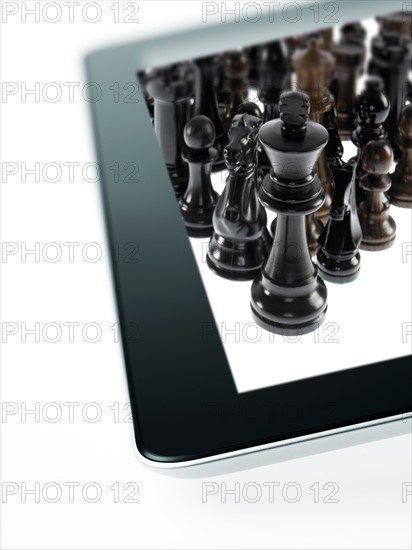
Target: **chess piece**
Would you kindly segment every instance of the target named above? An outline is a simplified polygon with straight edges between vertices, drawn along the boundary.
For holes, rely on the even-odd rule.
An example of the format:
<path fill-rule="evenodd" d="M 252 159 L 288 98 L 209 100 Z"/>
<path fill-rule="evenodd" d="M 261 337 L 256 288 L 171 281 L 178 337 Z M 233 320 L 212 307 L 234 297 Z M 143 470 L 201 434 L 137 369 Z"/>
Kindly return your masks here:
<path fill-rule="evenodd" d="M 327 307 L 327 289 L 310 257 L 306 239 L 305 216 L 319 209 L 326 196 L 319 178 L 315 172 L 315 164 L 328 139 L 327 131 L 323 126 L 308 120 L 309 98 L 306 94 L 295 92 L 285 92 L 280 99 L 280 118 L 269 122 L 262 126 L 259 132 L 259 138 L 271 162 L 271 172 L 265 178 L 259 191 L 259 198 L 265 206 L 277 213 L 276 231 L 271 251 L 259 277 L 253 282 L 251 293 L 251 309 L 256 322 L 264 328 L 280 334 L 302 334 L 316 329 L 323 320 Z"/>
<path fill-rule="evenodd" d="M 366 57 L 366 40 L 367 34 L 365 29 L 360 22 L 352 22 L 341 27 L 340 34 L 339 46 L 350 44 L 355 45 L 363 50 L 364 53 L 362 66 L 359 71 L 359 75 L 363 74 L 364 70 L 363 64 Z M 335 74 L 329 84 L 329 89 L 335 100 L 335 104 L 337 105 L 339 101 L 339 84 Z"/>
<path fill-rule="evenodd" d="M 215 138 L 215 130 L 211 120 L 201 114 L 192 118 L 186 125 L 184 129 L 184 140 L 187 147 L 182 157 L 189 164 L 189 182 L 185 193 L 180 198 L 179 202 L 183 219 L 190 237 L 195 237 L 211 236 L 213 230 L 212 218 L 218 197 L 212 186 L 211 179 L 211 166 L 217 155 L 217 151 L 213 146 Z"/>
<path fill-rule="evenodd" d="M 384 193 L 389 190 L 391 183 L 388 173 L 393 161 L 393 152 L 387 141 L 383 140 L 370 141 L 363 149 L 361 154 L 362 172 L 360 179 L 360 185 L 366 192 L 366 196 L 357 209 L 361 226 L 362 236 L 361 249 L 375 251 L 387 249 L 393 244 L 396 234 L 396 224 L 389 214 L 389 204 Z"/>
<path fill-rule="evenodd" d="M 154 127 L 175 192 L 177 196 L 184 192 L 188 184 L 189 174 L 187 165 L 182 158 L 182 152 L 184 148 L 183 131 L 186 123 L 191 115 L 191 100 L 194 93 L 193 66 L 187 63 L 173 65 L 159 72 L 158 76 L 147 81 L 147 93 L 154 99 Z"/>
<path fill-rule="evenodd" d="M 362 237 L 357 211 L 355 187 L 356 162 L 353 158 L 348 164 L 334 168 L 334 188 L 329 220 L 318 240 L 320 248 L 317 253 L 317 266 L 323 279 L 337 283 L 346 283 L 355 280 L 358 276 L 360 269 L 360 258 L 359 249 Z"/>
<path fill-rule="evenodd" d="M 259 85 L 259 72 L 258 53 L 261 46 L 255 46 L 249 47 L 244 49 L 249 60 L 249 65 L 248 82 L 250 87 L 257 89 Z"/>
<path fill-rule="evenodd" d="M 399 116 L 398 124 L 399 130 L 398 142 L 402 152 L 402 154 L 395 171 L 391 176 L 392 184 L 388 192 L 391 204 L 405 208 L 412 208 L 412 103 L 404 107 Z"/>
<path fill-rule="evenodd" d="M 404 9 L 403 11 L 390 14 L 383 16 L 377 18 L 380 24 L 380 33 L 393 32 L 409 38 L 412 36 L 412 13 L 409 9 Z"/>
<path fill-rule="evenodd" d="M 322 48 L 326 51 L 330 51 L 332 46 L 333 40 L 333 29 L 332 27 L 321 30 L 319 33 L 321 37 L 322 41 Z"/>
<path fill-rule="evenodd" d="M 341 36 L 340 42 L 349 44 L 350 43 L 359 45 L 364 47 L 366 52 L 365 42 L 367 35 L 366 30 L 360 22 L 351 22 L 353 23 L 348 23 L 342 26 L 340 30 Z"/>
<path fill-rule="evenodd" d="M 143 92 L 145 101 L 148 108 L 149 114 L 153 125 L 154 123 L 154 100 L 152 96 L 148 92 L 147 85 L 149 81 L 158 76 L 159 72 L 158 70 L 152 70 L 144 70 L 137 73 L 138 79 Z"/>
<path fill-rule="evenodd" d="M 259 107 L 254 101 L 248 101 L 241 104 L 238 109 L 237 114 L 248 114 L 253 116 L 261 120 L 262 118 L 262 113 Z M 259 148 L 259 144 L 257 144 L 257 155 L 258 161 L 256 169 L 256 188 L 259 189 L 262 181 L 262 171 L 260 170 L 259 163 L 260 155 L 261 153 Z"/>
<path fill-rule="evenodd" d="M 259 107 L 255 102 L 251 101 L 244 101 L 238 108 L 236 114 L 248 114 L 257 118 L 261 119 L 262 115 L 261 111 Z"/>
<path fill-rule="evenodd" d="M 322 124 L 326 112 L 333 110 L 334 106 L 334 99 L 328 90 L 328 86 L 331 74 L 334 64 L 334 60 L 332 54 L 321 49 L 322 41 L 312 37 L 308 42 L 308 47 L 304 50 L 298 50 L 294 55 L 292 59 L 292 63 L 297 75 L 297 81 L 299 88 L 309 95 L 310 101 L 310 111 L 309 116 L 312 121 Z M 325 200 L 321 208 L 315 213 L 315 217 L 319 219 L 324 225 L 327 221 L 329 216 L 329 209 L 331 201 L 333 176 L 326 159 L 325 151 L 323 150 L 320 155 L 317 164 L 317 169 L 319 177 L 326 194 Z M 309 234 L 309 240 L 315 247 L 318 235 Z"/>
<path fill-rule="evenodd" d="M 356 94 L 356 83 L 363 70 L 364 61 L 366 52 L 365 47 L 351 42 L 342 42 L 333 46 L 332 51 L 335 58 L 335 74 L 338 84 L 339 95 L 336 106 L 337 108 L 337 123 L 340 135 L 344 138 L 350 137 L 355 127 L 356 115 L 354 106 Z"/>
<path fill-rule="evenodd" d="M 261 119 L 248 114 L 239 114 L 234 117 L 229 133 L 229 142 L 224 151 L 226 165 L 229 172 L 225 188 L 217 203 L 213 217 L 213 224 L 214 232 L 209 244 L 207 256 L 207 263 L 211 270 L 222 277 L 234 280 L 245 280 L 252 279 L 258 274 L 270 248 L 270 240 L 266 225 L 267 220 L 265 210 L 258 200 L 256 186 L 257 140 Z"/>
<path fill-rule="evenodd" d="M 223 150 L 227 142 L 227 136 L 221 120 L 218 108 L 216 86 L 217 73 L 221 58 L 217 55 L 205 57 L 194 60 L 196 68 L 196 90 L 195 97 L 194 114 L 207 116 L 212 122 L 215 128 L 216 136 L 214 146 L 218 151 L 218 156 L 212 167 L 212 170 L 220 170 L 224 168 Z"/>
<path fill-rule="evenodd" d="M 262 124 L 279 116 L 278 106 L 280 94 L 284 91 L 288 84 L 290 72 L 290 62 L 286 46 L 283 41 L 276 41 L 262 45 L 259 50 L 258 57 L 260 81 L 259 86 L 258 97 L 264 107 L 262 119 Z M 270 170 L 270 165 L 266 155 L 258 142 L 258 159 L 259 181 L 262 181 L 264 177 Z"/>
<path fill-rule="evenodd" d="M 390 110 L 385 125 L 388 135 L 388 140 L 394 152 L 394 156 L 396 161 L 400 159 L 401 151 L 396 141 L 397 131 L 397 122 L 399 114 L 406 101 L 408 74 L 410 69 L 412 53 L 412 40 L 410 36 L 407 37 L 397 32 L 383 30 L 379 35 L 373 38 L 371 48 L 371 59 L 369 63 L 369 73 L 375 75 L 380 76 L 384 82 L 384 87 L 390 103 Z"/>
<path fill-rule="evenodd" d="M 329 169 L 333 172 L 334 169 L 342 165 L 343 147 L 338 131 L 336 121 L 336 108 L 324 113 L 323 126 L 327 129 L 329 137 L 328 142 L 325 148 L 325 154 Z"/>
<path fill-rule="evenodd" d="M 245 51 L 231 51 L 224 54 L 223 59 L 224 85 L 228 98 L 225 108 L 222 115 L 222 121 L 223 127 L 227 130 L 230 126 L 232 120 L 238 108 L 245 100 L 244 91 L 247 87 L 246 80 L 249 70 L 249 61 Z"/>
<path fill-rule="evenodd" d="M 258 56 L 260 80 L 258 97 L 264 107 L 262 120 L 262 124 L 279 117 L 278 106 L 280 94 L 284 91 L 287 84 L 290 71 L 290 64 L 286 46 L 283 41 L 275 41 L 263 45 L 259 50 Z"/>
<path fill-rule="evenodd" d="M 355 109 L 358 123 L 356 128 L 352 135 L 352 141 L 356 146 L 358 151 L 357 155 L 356 188 L 357 203 L 364 199 L 365 195 L 364 191 L 359 186 L 359 179 L 362 171 L 361 156 L 362 149 L 369 141 L 376 140 L 387 139 L 387 133 L 384 124 L 387 118 L 390 108 L 389 102 L 384 92 L 384 84 L 382 78 L 375 76 L 371 76 L 365 83 L 365 88 L 362 93 L 358 95 L 355 101 Z"/>

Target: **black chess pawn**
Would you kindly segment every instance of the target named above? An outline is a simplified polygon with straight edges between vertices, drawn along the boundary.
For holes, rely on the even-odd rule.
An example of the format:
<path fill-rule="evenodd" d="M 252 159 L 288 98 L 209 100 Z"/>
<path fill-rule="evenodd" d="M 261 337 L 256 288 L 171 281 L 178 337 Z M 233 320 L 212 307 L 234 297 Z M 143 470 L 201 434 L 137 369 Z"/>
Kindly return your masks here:
<path fill-rule="evenodd" d="M 361 249 L 375 251 L 387 249 L 393 244 L 396 234 L 396 223 L 389 214 L 389 203 L 385 196 L 391 185 L 391 181 L 388 174 L 393 162 L 393 152 L 387 141 L 383 140 L 370 141 L 362 150 L 361 159 L 363 170 L 360 179 L 360 187 L 366 191 L 366 197 L 359 205 L 358 212 L 362 233 Z"/>
<path fill-rule="evenodd" d="M 270 255 L 263 268 L 261 274 L 253 283 L 251 291 L 251 309 L 256 322 L 264 328 L 280 334 L 302 334 L 316 329 L 323 320 L 327 309 L 327 289 L 310 257 L 306 238 L 305 217 L 319 209 L 325 199 L 325 193 L 320 180 L 315 171 L 316 162 L 328 139 L 328 135 L 325 128 L 319 124 L 308 120 L 309 98 L 306 94 L 295 92 L 287 92 L 281 95 L 280 106 L 280 118 L 263 125 L 259 133 L 259 138 L 271 162 L 271 172 L 265 178 L 259 191 L 259 197 L 263 204 L 278 214 L 275 235 Z"/>
<path fill-rule="evenodd" d="M 213 170 L 222 170 L 224 167 L 223 150 L 227 142 L 227 136 L 222 123 L 218 107 L 216 85 L 218 68 L 221 63 L 221 56 L 215 55 L 193 60 L 196 67 L 196 80 L 194 114 L 207 116 L 212 122 L 215 128 L 216 136 L 214 146 L 218 151 L 218 156 L 212 167 Z"/>
<path fill-rule="evenodd" d="M 184 129 L 184 139 L 187 146 L 182 158 L 189 164 L 189 182 L 185 193 L 180 198 L 179 202 L 183 219 L 188 232 L 189 236 L 194 237 L 210 236 L 213 231 L 212 219 L 218 196 L 214 190 L 211 181 L 211 166 L 217 155 L 217 151 L 213 146 L 215 138 L 215 130 L 211 120 L 201 114 L 192 118 L 186 125 Z"/>
<path fill-rule="evenodd" d="M 369 73 L 375 75 L 380 76 L 384 82 L 384 87 L 390 103 L 390 111 L 385 124 L 388 134 L 388 140 L 394 152 L 394 157 L 396 161 L 400 159 L 401 151 L 396 140 L 397 132 L 397 122 L 399 114 L 406 102 L 408 74 L 410 70 L 412 53 L 412 39 L 410 35 L 407 37 L 394 29 L 390 31 L 384 30 L 372 40 L 371 51 L 371 58 L 368 68 Z"/>
<path fill-rule="evenodd" d="M 412 103 L 404 107 L 399 116 L 398 124 L 399 130 L 398 142 L 402 151 L 402 155 L 397 165 L 395 172 L 391 175 L 392 185 L 388 192 L 391 204 L 405 208 L 412 208 Z"/>
<path fill-rule="evenodd" d="M 245 100 L 245 90 L 247 90 L 247 84 L 246 80 L 249 70 L 249 61 L 245 51 L 234 51 L 226 52 L 223 57 L 224 88 L 227 93 L 227 103 L 221 117 L 223 126 L 227 131 L 230 126 L 232 120 L 238 108 Z"/>
<path fill-rule="evenodd" d="M 248 114 L 257 118 L 261 119 L 262 115 L 261 111 L 259 107 L 255 102 L 251 101 L 246 101 L 239 105 L 236 114 Z"/>
<path fill-rule="evenodd" d="M 256 178 L 257 143 L 258 131 L 261 123 L 261 119 L 248 114 L 239 114 L 234 117 L 229 133 L 229 142 L 224 151 L 226 165 L 229 173 L 224 191 L 220 197 L 216 206 L 213 218 L 213 224 L 214 232 L 209 244 L 207 256 L 207 263 L 211 270 L 223 277 L 233 280 L 245 280 L 252 279 L 258 274 L 270 248 L 270 239 L 266 226 L 267 219 L 265 210 L 257 198 Z"/>
<path fill-rule="evenodd" d="M 356 184 L 356 192 L 358 205 L 365 195 L 363 191 L 359 186 L 359 180 L 362 169 L 360 157 L 362 149 L 369 141 L 387 139 L 387 133 L 384 124 L 387 118 L 390 108 L 390 104 L 384 92 L 384 84 L 381 78 L 376 76 L 371 76 L 365 83 L 365 88 L 361 94 L 357 96 L 355 103 L 355 107 L 358 123 L 356 128 L 352 135 L 352 141 L 356 146 L 358 150 L 357 159 Z"/>
<path fill-rule="evenodd" d="M 317 255 L 317 263 L 320 274 L 326 280 L 337 283 L 346 283 L 355 280 L 358 276 L 360 269 L 360 258 L 359 249 L 362 238 L 361 228 L 357 212 L 355 186 L 356 162 L 353 158 L 350 162 L 334 169 L 334 187 L 329 220 L 318 240 L 319 248 Z"/>
<path fill-rule="evenodd" d="M 147 92 L 154 100 L 154 127 L 175 192 L 177 196 L 184 192 L 188 184 L 189 174 L 187 165 L 182 158 L 182 152 L 184 147 L 183 136 L 184 127 L 191 115 L 191 102 L 194 92 L 194 78 L 193 67 L 189 62 L 172 66 L 159 72 L 158 76 L 147 81 Z"/>

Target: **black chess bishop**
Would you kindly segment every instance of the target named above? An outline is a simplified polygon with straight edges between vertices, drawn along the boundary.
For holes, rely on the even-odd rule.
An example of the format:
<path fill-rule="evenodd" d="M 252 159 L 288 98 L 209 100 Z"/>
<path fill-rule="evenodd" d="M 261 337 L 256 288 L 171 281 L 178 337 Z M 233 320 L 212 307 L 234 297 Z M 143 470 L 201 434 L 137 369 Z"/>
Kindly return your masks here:
<path fill-rule="evenodd" d="M 362 234 L 357 212 L 355 181 L 356 173 L 356 161 L 352 158 L 347 164 L 335 167 L 334 172 L 333 194 L 329 219 L 323 231 L 318 239 L 319 249 L 317 253 L 317 263 L 319 271 L 323 279 L 337 283 L 346 283 L 355 280 L 359 274 L 361 262 L 359 250 L 362 238 Z"/>

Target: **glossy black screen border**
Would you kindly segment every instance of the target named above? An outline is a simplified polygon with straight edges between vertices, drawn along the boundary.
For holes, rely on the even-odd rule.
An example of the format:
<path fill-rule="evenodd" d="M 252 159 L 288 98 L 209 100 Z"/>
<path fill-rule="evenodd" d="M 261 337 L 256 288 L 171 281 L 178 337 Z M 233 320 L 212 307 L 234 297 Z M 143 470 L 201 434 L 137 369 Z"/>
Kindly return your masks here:
<path fill-rule="evenodd" d="M 87 57 L 86 64 L 90 93 L 95 138 L 101 171 L 102 190 L 109 243 L 113 251 L 112 264 L 137 447 L 140 453 L 148 459 L 161 462 L 187 461 L 293 438 L 403 413 L 412 410 L 412 372 L 410 356 L 240 394 L 238 393 L 215 326 L 212 314 L 142 94 L 133 87 L 139 70 L 309 31 L 327 24 L 314 24 L 308 3 L 301 3 L 304 17 L 290 26 L 283 19 L 272 21 L 265 19 L 252 27 L 244 22 L 205 28 L 95 52 Z M 339 6 L 339 24 L 372 16 L 369 2 L 336 2 Z M 402 2 L 378 2 L 373 2 L 374 16 L 402 9 Z"/>

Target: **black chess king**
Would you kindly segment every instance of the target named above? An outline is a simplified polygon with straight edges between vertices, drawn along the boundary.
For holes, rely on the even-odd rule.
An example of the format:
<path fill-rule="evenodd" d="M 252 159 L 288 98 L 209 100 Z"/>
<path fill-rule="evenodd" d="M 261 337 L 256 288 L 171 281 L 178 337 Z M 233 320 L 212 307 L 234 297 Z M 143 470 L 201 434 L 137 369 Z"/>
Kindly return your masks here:
<path fill-rule="evenodd" d="M 267 155 L 271 165 L 270 173 L 264 179 L 259 191 L 259 198 L 264 205 L 277 213 L 277 222 L 272 249 L 259 277 L 253 282 L 251 292 L 251 306 L 253 315 L 257 323 L 264 328 L 278 334 L 291 335 L 302 334 L 315 330 L 323 321 L 327 307 L 327 290 L 323 281 L 318 275 L 317 268 L 311 259 L 306 237 L 305 216 L 315 212 L 321 207 L 325 199 L 325 193 L 315 169 L 316 163 L 328 140 L 328 132 L 322 125 L 308 120 L 309 106 L 309 98 L 306 94 L 298 92 L 285 92 L 280 99 L 280 119 L 270 121 L 263 125 L 259 132 L 259 139 Z"/>

